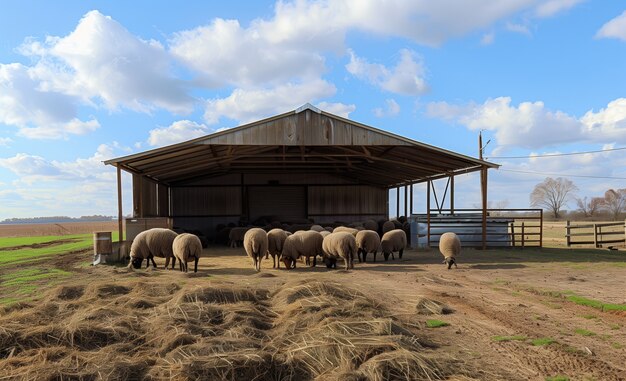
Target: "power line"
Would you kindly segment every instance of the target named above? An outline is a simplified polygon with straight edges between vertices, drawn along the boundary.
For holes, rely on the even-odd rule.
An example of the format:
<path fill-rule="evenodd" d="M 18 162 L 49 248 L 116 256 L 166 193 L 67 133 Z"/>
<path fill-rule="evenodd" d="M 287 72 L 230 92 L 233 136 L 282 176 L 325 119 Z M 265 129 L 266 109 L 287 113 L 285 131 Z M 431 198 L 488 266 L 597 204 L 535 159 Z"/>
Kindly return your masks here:
<path fill-rule="evenodd" d="M 563 174 L 547 173 L 530 171 L 512 170 L 503 169 L 499 169 L 499 171 L 511 172 L 529 174 L 539 175 L 560 176 L 567 177 L 586 178 L 605 179 L 609 179 L 626 180 L 626 177 L 619 177 L 599 176 L 581 175 Z"/>
<path fill-rule="evenodd" d="M 626 150 L 626 147 L 622 147 L 618 148 L 615 148 L 599 150 L 592 151 L 576 152 L 571 153 L 549 154 L 538 155 L 524 156 L 493 156 L 485 159 L 515 159 L 538 158 L 549 157 L 570 156 L 588 154 L 600 153 L 607 152 L 622 150 Z"/>

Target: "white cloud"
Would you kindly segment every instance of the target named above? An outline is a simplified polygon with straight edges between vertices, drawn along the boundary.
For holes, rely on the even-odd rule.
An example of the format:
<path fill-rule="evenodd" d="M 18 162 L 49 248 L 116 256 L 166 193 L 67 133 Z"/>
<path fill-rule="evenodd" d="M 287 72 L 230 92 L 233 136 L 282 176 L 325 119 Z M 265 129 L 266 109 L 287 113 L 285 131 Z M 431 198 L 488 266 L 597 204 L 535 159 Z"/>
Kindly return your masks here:
<path fill-rule="evenodd" d="M 583 0 L 547 0 L 549 1 L 544 1 L 537 5 L 535 12 L 536 16 L 543 18 L 553 16 L 560 12 L 567 10 L 582 2 Z"/>
<path fill-rule="evenodd" d="M 306 103 L 311 103 L 315 100 L 329 97 L 335 94 L 336 90 L 335 85 L 320 79 L 308 82 L 295 84 L 289 83 L 266 89 L 235 89 L 229 97 L 208 100 L 204 117 L 207 124 L 215 124 L 223 117 L 236 120 L 245 123 L 275 114 L 282 113 L 296 108 Z"/>
<path fill-rule="evenodd" d="M 403 48 L 400 52 L 400 60 L 396 66 L 390 69 L 381 64 L 374 63 L 370 63 L 365 59 L 358 57 L 353 51 L 349 50 L 350 58 L 350 62 L 346 65 L 346 69 L 353 75 L 358 78 L 369 82 L 387 91 L 398 94 L 407 95 L 418 95 L 424 93 L 429 89 L 424 79 L 425 71 L 421 58 L 414 52 Z"/>
<path fill-rule="evenodd" d="M 620 39 L 626 41 L 626 10 L 622 14 L 614 18 L 603 25 L 597 33 L 596 36 L 598 38 L 615 38 Z"/>
<path fill-rule="evenodd" d="M 395 116 L 399 114 L 400 110 L 401 109 L 399 104 L 393 99 L 386 99 L 385 102 L 385 107 L 383 108 L 376 108 L 373 110 L 375 116 L 380 118 L 385 117 Z"/>
<path fill-rule="evenodd" d="M 493 99 L 489 99 L 482 104 L 473 103 L 462 105 L 450 104 L 446 102 L 434 102 L 427 105 L 427 115 L 460 124 L 471 130 L 485 130 L 494 131 L 501 152 L 503 147 L 520 147 L 533 149 L 572 142 L 577 142 L 607 144 L 615 143 L 626 144 L 626 98 L 619 98 L 609 103 L 606 108 L 602 109 L 597 112 L 589 111 L 579 118 L 560 111 L 553 111 L 546 108 L 543 102 L 522 102 L 517 106 L 511 105 L 511 97 L 501 97 Z"/>
<path fill-rule="evenodd" d="M 472 130 L 489 130 L 494 131 L 499 145 L 529 148 L 535 148 L 576 141 L 581 139 L 582 126 L 579 120 L 560 111 L 551 111 L 546 109 L 543 102 L 523 102 L 517 106 L 511 106 L 511 97 L 501 97 L 493 99 L 489 99 L 482 104 L 472 104 L 461 106 L 449 104 L 445 102 L 432 103 L 427 106 L 427 115 L 456 122 Z"/>
<path fill-rule="evenodd" d="M 188 140 L 208 134 L 210 130 L 203 124 L 199 124 L 195 122 L 187 120 L 182 120 L 172 123 L 170 126 L 162 128 L 157 128 L 149 131 L 148 143 L 152 146 L 163 146 L 177 143 Z"/>
<path fill-rule="evenodd" d="M 17 63 L 11 64 L 0 64 L 0 123 L 19 127 L 18 134 L 28 138 L 51 139 L 66 138 L 70 135 L 82 135 L 97 129 L 100 125 L 96 119 L 84 121 L 77 118 L 77 99 L 70 96 L 42 89 L 41 83 L 37 78 L 32 69 Z"/>
<path fill-rule="evenodd" d="M 14 141 L 10 138 L 6 137 L 0 137 L 0 147 L 7 147 Z"/>
<path fill-rule="evenodd" d="M 484 34 L 480 41 L 481 45 L 492 45 L 495 40 L 495 34 L 492 30 L 491 32 Z"/>
<path fill-rule="evenodd" d="M 591 110 L 586 113 L 581 119 L 585 127 L 585 134 L 591 139 L 595 138 L 607 142 L 618 142 L 622 144 L 626 144 L 626 98 L 618 98 L 608 104 L 606 108 L 602 109 L 595 113 Z"/>
<path fill-rule="evenodd" d="M 507 22 L 505 28 L 509 31 L 530 36 L 531 32 L 528 26 L 529 25 L 521 24 L 517 23 Z"/>
<path fill-rule="evenodd" d="M 119 23 L 97 11 L 90 11 L 82 18 L 75 30 L 65 37 L 47 37 L 45 44 L 29 39 L 20 49 L 21 53 L 39 55 L 39 61 L 34 69 L 48 88 L 85 99 L 100 98 L 108 109 L 114 109 L 123 106 L 133 110 L 147 112 L 157 107 L 178 113 L 185 113 L 191 111 L 194 101 L 187 93 L 186 85 L 172 74 L 172 60 L 161 44 L 155 40 L 145 41 L 133 35 Z"/>
<path fill-rule="evenodd" d="M 241 87 L 256 86 L 267 83 L 276 84 L 296 78 L 301 79 L 318 78 L 324 70 L 324 57 L 304 42 L 298 46 L 274 41 L 255 24 L 248 28 L 242 28 L 237 20 L 215 19 L 210 25 L 176 33 L 170 44 L 171 52 L 193 69 L 205 75 L 214 87 L 227 84 Z"/>
<path fill-rule="evenodd" d="M 356 110 L 356 105 L 352 104 L 348 105 L 341 103 L 337 103 L 321 102 L 317 104 L 316 103 L 316 107 L 322 110 L 332 114 L 346 118 L 349 118 L 349 114 Z"/>

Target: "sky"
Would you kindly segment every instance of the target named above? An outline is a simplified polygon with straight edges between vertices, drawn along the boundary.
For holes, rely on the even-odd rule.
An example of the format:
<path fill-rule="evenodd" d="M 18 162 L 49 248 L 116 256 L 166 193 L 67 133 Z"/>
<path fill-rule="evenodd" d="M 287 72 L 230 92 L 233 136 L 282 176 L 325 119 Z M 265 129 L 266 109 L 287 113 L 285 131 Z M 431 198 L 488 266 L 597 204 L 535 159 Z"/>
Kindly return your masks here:
<path fill-rule="evenodd" d="M 104 160 L 164 146 L 292 110 L 308 102 L 326 111 L 442 148 L 477 157 L 479 131 L 483 134 L 485 158 L 502 166 L 489 172 L 489 200 L 494 205 L 528 209 L 533 188 L 548 176 L 569 178 L 578 186 L 577 197 L 601 197 L 608 188 L 626 188 L 626 139 L 626 3 L 621 1 L 583 0 L 421 0 L 231 1 L 227 2 L 144 0 L 131 1 L 62 1 L 3 0 L 0 9 L 0 219 L 38 216 L 117 215 L 115 168 L 102 164 Z M 478 173 L 457 177 L 455 207 L 471 208 L 480 204 Z M 132 212 L 130 177 L 123 176 L 124 214 Z M 423 209 L 425 187 L 415 187 L 417 210 Z M 597 151 L 597 153 L 541 157 L 547 155 Z M 390 209 L 395 210 L 395 196 L 391 195 Z M 445 181 L 434 184 L 443 193 Z"/>

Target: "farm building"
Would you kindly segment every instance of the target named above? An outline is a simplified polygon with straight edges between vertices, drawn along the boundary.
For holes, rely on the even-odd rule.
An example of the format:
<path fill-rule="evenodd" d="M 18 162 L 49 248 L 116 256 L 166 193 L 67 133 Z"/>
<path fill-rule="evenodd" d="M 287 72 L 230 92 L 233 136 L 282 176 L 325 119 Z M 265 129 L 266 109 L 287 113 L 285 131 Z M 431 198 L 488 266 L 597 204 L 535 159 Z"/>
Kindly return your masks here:
<path fill-rule="evenodd" d="M 293 111 L 177 144 L 110 160 L 104 163 L 118 167 L 118 201 L 121 217 L 121 169 L 133 175 L 133 216 L 142 220 L 168 218 L 173 226 L 200 231 L 212 238 L 218 224 L 246 224 L 263 221 L 302 221 L 310 219 L 321 224 L 337 221 L 347 222 L 389 218 L 389 190 L 404 188 L 404 209 L 400 208 L 401 201 L 398 193 L 397 215 L 410 214 L 413 209 L 412 185 L 444 178 L 451 178 L 450 203 L 453 209 L 455 175 L 481 170 L 482 198 L 486 216 L 487 170 L 498 165 L 422 143 L 325 112 L 307 104 Z"/>

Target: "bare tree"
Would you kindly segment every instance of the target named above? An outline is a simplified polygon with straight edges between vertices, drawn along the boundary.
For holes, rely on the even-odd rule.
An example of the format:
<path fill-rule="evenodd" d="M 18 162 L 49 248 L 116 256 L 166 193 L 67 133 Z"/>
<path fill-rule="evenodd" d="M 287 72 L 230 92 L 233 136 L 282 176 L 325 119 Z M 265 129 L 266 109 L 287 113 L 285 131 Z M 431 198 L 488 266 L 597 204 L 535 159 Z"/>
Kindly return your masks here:
<path fill-rule="evenodd" d="M 600 197 L 594 197 L 588 200 L 586 196 L 582 199 L 580 198 L 576 198 L 576 203 L 580 212 L 586 217 L 592 217 L 599 211 L 604 207 L 604 198 Z"/>
<path fill-rule="evenodd" d="M 626 189 L 620 189 L 616 190 L 610 189 L 605 192 L 604 199 L 604 207 L 608 212 L 612 214 L 614 220 L 617 220 L 619 216 L 624 210 L 626 206 Z"/>
<path fill-rule="evenodd" d="M 578 189 L 572 181 L 568 179 L 559 177 L 559 178 L 554 179 L 548 176 L 544 181 L 536 185 L 530 196 L 530 205 L 533 207 L 540 207 L 551 211 L 556 219 L 559 217 L 559 213 L 561 209 L 565 205 Z"/>

